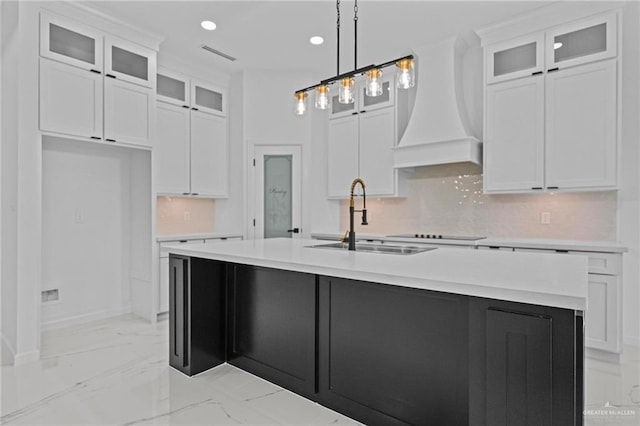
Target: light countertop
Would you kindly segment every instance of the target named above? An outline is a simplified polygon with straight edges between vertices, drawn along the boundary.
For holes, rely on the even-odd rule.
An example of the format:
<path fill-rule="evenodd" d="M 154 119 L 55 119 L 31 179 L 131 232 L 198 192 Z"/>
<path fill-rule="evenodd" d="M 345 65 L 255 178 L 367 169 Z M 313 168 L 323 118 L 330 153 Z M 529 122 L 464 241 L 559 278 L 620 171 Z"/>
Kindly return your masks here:
<path fill-rule="evenodd" d="M 159 242 L 187 241 L 192 240 L 207 239 L 238 238 L 242 238 L 242 233 L 197 233 L 195 234 L 183 234 L 179 235 L 157 236 L 156 240 Z"/>
<path fill-rule="evenodd" d="M 318 240 L 304 239 L 283 239 L 228 241 L 224 244 L 180 245 L 169 245 L 164 248 L 171 253 L 208 259 L 366 281 L 488 298 L 578 310 L 584 310 L 586 306 L 587 284 L 587 258 L 580 256 L 559 256 L 555 254 L 446 248 L 409 255 L 399 255 L 312 248 L 308 246 L 326 243 Z"/>

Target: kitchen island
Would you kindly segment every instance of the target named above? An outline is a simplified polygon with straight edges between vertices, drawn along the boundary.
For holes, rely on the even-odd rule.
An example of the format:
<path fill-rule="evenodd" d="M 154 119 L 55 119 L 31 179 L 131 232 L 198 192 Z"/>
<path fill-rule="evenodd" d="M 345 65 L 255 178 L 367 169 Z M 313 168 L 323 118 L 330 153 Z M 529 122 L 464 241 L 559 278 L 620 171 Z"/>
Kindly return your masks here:
<path fill-rule="evenodd" d="M 271 239 L 230 242 L 226 244 L 166 247 L 170 254 L 170 293 L 171 365 L 189 376 L 227 362 L 367 424 L 507 425 L 511 424 L 582 425 L 583 362 L 583 331 L 582 312 L 585 308 L 587 264 L 583 257 L 559 257 L 547 254 L 439 249 L 408 255 L 383 254 L 309 247 L 325 243 L 314 240 Z"/>

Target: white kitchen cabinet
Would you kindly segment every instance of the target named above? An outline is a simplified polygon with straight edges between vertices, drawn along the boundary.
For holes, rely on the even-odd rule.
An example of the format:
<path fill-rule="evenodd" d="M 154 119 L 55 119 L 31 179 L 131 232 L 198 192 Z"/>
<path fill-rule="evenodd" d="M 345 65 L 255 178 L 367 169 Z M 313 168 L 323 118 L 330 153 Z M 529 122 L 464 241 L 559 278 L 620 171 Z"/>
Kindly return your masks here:
<path fill-rule="evenodd" d="M 158 143 L 156 152 L 157 178 L 157 192 L 163 194 L 197 195 L 218 198 L 228 197 L 228 151 L 227 118 L 203 112 L 191 110 L 161 102 L 157 102 L 158 128 Z"/>
<path fill-rule="evenodd" d="M 162 102 L 157 102 L 157 145 L 155 151 L 155 162 L 157 171 L 155 180 L 157 192 L 171 194 L 190 194 L 190 110 L 184 108 L 166 104 Z"/>
<path fill-rule="evenodd" d="M 573 66 L 615 57 L 617 53 L 617 16 L 615 11 L 552 28 L 545 33 L 546 41 L 546 67 L 548 71 L 557 68 L 564 69 Z"/>
<path fill-rule="evenodd" d="M 345 105 L 337 103 L 337 95 L 332 97 L 332 108 L 328 125 L 327 150 L 328 166 L 327 177 L 328 183 L 327 192 L 329 198 L 349 198 L 351 182 L 357 177 L 364 179 L 367 196 L 398 196 L 398 172 L 393 166 L 393 149 L 397 143 L 396 122 L 398 113 L 395 103 L 395 88 L 393 76 L 384 76 L 383 81 L 383 94 L 376 97 L 367 96 L 363 85 L 356 86 L 357 93 L 354 103 Z"/>
<path fill-rule="evenodd" d="M 151 118 L 154 101 L 154 90 L 111 78 L 105 78 L 104 83 L 104 136 L 106 141 L 146 146 L 151 147 Z"/>
<path fill-rule="evenodd" d="M 156 84 L 156 55 L 154 51 L 132 42 L 111 36 L 107 36 L 104 41 L 105 47 L 105 75 L 109 77 L 123 80 L 132 83 L 141 85 L 150 88 L 155 88 Z"/>
<path fill-rule="evenodd" d="M 587 354 L 601 358 L 616 361 L 622 351 L 622 253 L 608 253 L 543 249 L 533 249 L 515 248 L 514 251 L 539 253 L 544 252 L 555 253 L 559 255 L 586 256 L 588 260 L 587 307 L 585 314 L 585 346 L 590 350 Z"/>
<path fill-rule="evenodd" d="M 487 83 L 489 84 L 542 73 L 544 65 L 544 34 L 532 34 L 492 45 L 487 48 L 486 55 L 486 67 Z"/>
<path fill-rule="evenodd" d="M 96 30 L 62 17 L 41 12 L 40 19 L 40 55 L 64 63 L 88 70 L 93 70 L 101 73 L 103 68 L 103 34 Z"/>
<path fill-rule="evenodd" d="M 582 188 L 615 188 L 617 180 L 617 165 L 616 76 L 616 60 L 607 60 L 550 73 L 546 76 L 546 187 L 551 188 L 569 189 Z"/>
<path fill-rule="evenodd" d="M 158 68 L 157 77 L 157 100 L 186 108 L 190 108 L 190 79 L 185 75 L 162 68 Z"/>
<path fill-rule="evenodd" d="M 485 102 L 484 173 L 484 192 L 491 193 L 550 191 L 612 190 L 618 186 L 618 142 L 617 104 L 616 13 L 608 13 L 550 29 L 525 37 L 487 47 L 485 59 L 488 71 Z M 495 71 L 496 54 L 529 42 L 539 46 L 542 35 L 545 39 L 544 45 L 546 61 L 541 71 L 539 53 L 535 62 L 530 57 L 528 68 L 524 65 L 514 68 L 513 72 L 501 74 Z M 514 81 L 501 81 L 512 77 Z"/>
<path fill-rule="evenodd" d="M 84 69 L 47 59 L 40 59 L 40 100 L 39 123 L 40 130 L 64 134 L 72 134 L 88 138 L 103 139 L 103 99 L 102 76 Z"/>
<path fill-rule="evenodd" d="M 486 112 L 486 132 L 484 146 L 485 192 L 530 190 L 534 188 L 542 189 L 544 185 L 544 114 L 545 88 L 543 75 L 537 75 L 533 77 L 494 84 L 487 87 Z"/>
<path fill-rule="evenodd" d="M 221 116 L 226 116 L 227 110 L 226 102 L 227 100 L 226 90 L 222 88 L 214 86 L 210 84 L 192 79 L 190 82 L 191 91 L 190 96 L 190 102 L 191 108 L 197 111 L 202 111 Z"/>
<path fill-rule="evenodd" d="M 349 197 L 350 187 L 353 180 L 358 176 L 359 172 L 358 168 L 359 162 L 359 120 L 357 115 L 351 116 L 347 116 L 329 120 L 328 126 L 327 151 L 328 162 L 327 167 L 328 197 Z"/>
<path fill-rule="evenodd" d="M 394 195 L 396 190 L 396 171 L 393 167 L 393 153 L 392 149 L 395 145 L 395 112 L 393 108 L 384 108 L 359 114 L 360 128 L 359 167 L 360 177 L 365 181 L 367 193 L 373 196 Z"/>

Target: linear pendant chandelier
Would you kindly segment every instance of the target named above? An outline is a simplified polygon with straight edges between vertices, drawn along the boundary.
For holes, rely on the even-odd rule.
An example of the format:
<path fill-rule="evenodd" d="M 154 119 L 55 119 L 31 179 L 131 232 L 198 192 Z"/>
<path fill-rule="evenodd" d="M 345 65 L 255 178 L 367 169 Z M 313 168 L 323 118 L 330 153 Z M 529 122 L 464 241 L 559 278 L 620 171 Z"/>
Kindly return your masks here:
<path fill-rule="evenodd" d="M 295 91 L 295 106 L 294 111 L 296 115 L 303 115 L 307 109 L 308 92 L 315 91 L 315 108 L 323 110 L 328 109 L 330 105 L 330 87 L 338 82 L 338 102 L 342 104 L 349 104 L 354 102 L 355 78 L 365 74 L 365 95 L 372 97 L 383 95 L 382 69 L 394 65 L 396 66 L 396 87 L 403 89 L 409 89 L 415 85 L 414 56 L 409 55 L 377 65 L 369 65 L 361 68 L 357 68 L 357 48 L 358 44 L 357 35 L 358 11 L 358 1 L 354 1 L 354 70 L 340 74 L 340 0 L 336 0 L 337 22 L 336 26 L 337 32 L 336 54 L 337 58 L 337 68 L 335 76 L 322 80 L 320 83 Z"/>

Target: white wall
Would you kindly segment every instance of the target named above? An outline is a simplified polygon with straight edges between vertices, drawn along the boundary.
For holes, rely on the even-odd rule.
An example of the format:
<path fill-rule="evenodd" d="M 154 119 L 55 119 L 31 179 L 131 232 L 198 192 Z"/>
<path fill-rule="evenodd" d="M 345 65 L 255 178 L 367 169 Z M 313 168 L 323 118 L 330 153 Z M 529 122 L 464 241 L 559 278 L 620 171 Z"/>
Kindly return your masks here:
<path fill-rule="evenodd" d="M 42 290 L 59 289 L 59 301 L 43 303 L 41 317 L 43 326 L 61 325 L 82 320 L 101 318 L 130 311 L 131 299 L 131 285 L 129 276 L 131 253 L 131 162 L 127 150 L 75 141 L 53 140 L 43 142 L 42 259 Z"/>

